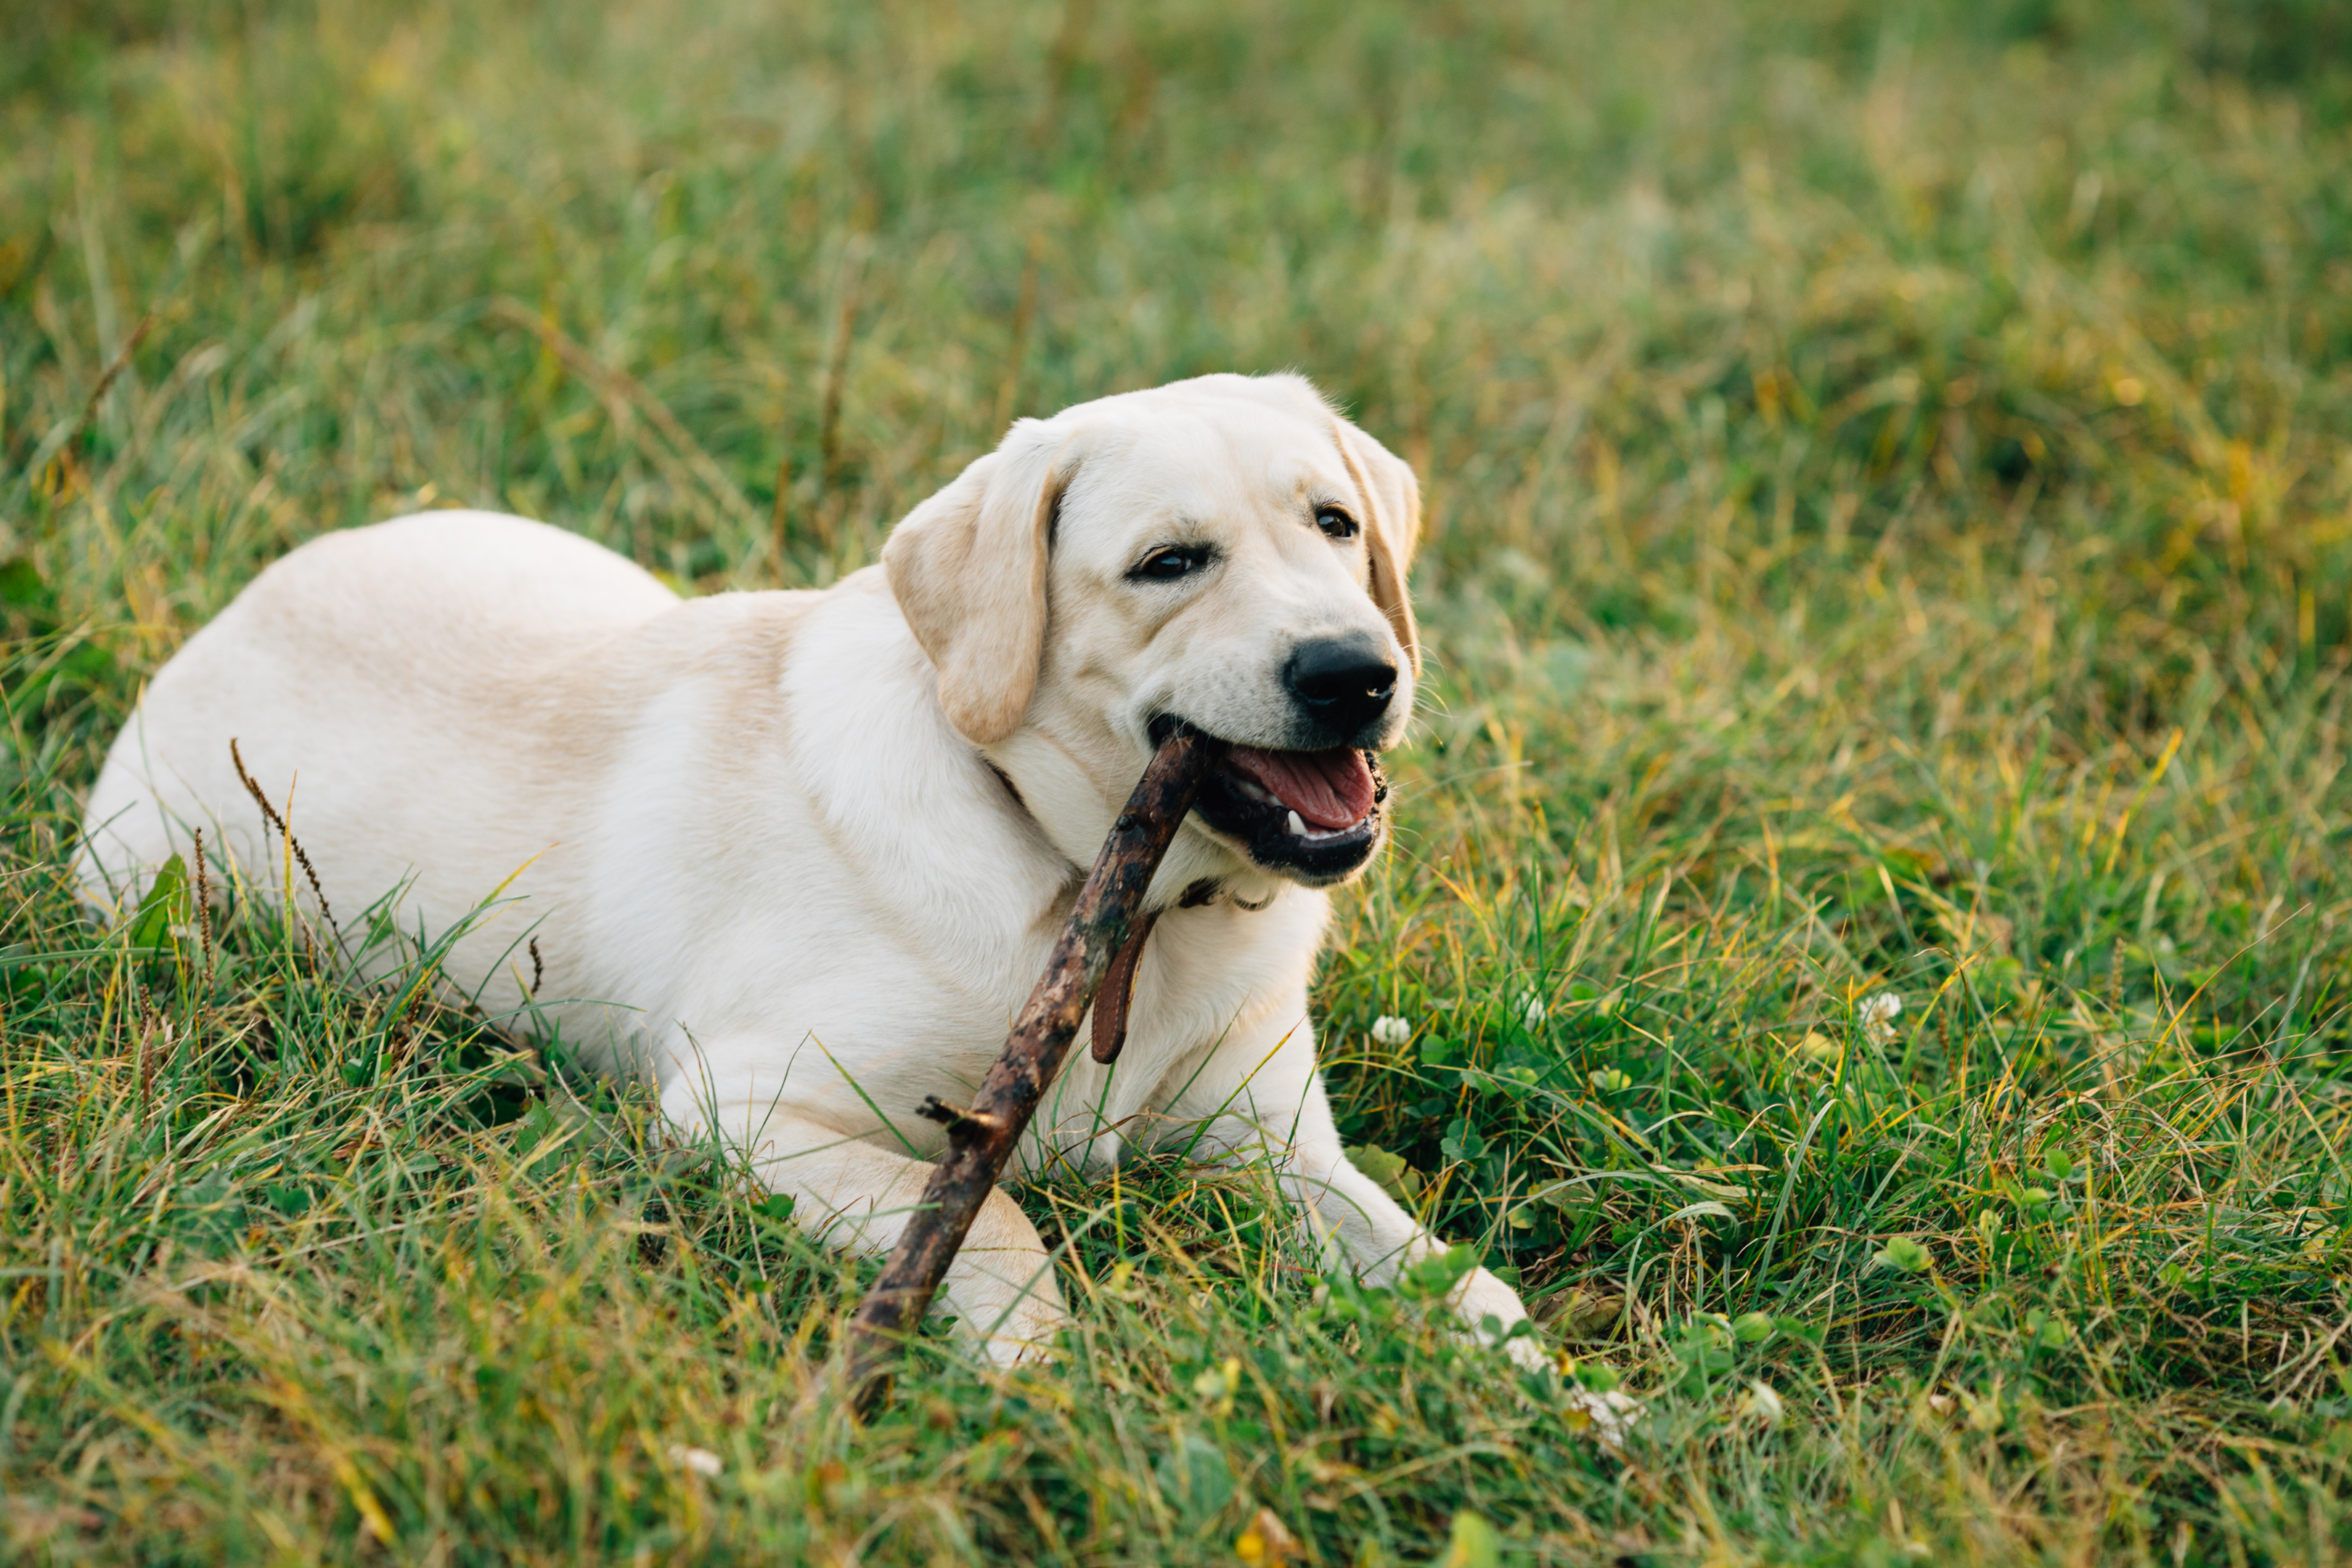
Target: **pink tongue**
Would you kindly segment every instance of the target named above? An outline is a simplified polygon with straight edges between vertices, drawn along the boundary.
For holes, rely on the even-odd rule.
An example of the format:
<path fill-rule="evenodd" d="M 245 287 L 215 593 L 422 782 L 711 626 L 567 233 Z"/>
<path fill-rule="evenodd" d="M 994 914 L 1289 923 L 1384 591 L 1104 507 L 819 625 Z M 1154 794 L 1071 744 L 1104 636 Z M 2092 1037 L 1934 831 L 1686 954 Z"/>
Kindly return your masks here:
<path fill-rule="evenodd" d="M 1229 765 L 1245 773 L 1315 828 L 1328 830 L 1346 828 L 1362 818 L 1372 808 L 1375 785 L 1360 751 L 1348 747 L 1317 752 L 1272 751 L 1236 745 L 1227 753 Z"/>

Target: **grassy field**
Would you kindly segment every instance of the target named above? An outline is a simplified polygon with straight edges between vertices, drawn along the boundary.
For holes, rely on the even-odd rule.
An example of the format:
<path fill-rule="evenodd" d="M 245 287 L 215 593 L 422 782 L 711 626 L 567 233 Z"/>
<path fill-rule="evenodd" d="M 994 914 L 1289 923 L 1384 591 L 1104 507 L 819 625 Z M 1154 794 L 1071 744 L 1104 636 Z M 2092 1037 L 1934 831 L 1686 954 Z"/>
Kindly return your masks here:
<path fill-rule="evenodd" d="M 756 4 L 59 0 L 0 33 L 0 578 L 9 727 L 0 837 L 0 1530 L 19 1561 L 1565 1563 L 1598 1561 L 2323 1563 L 2352 1558 L 2352 21 L 2328 0 L 1391 4 Z M 81 792 L 142 678 L 268 561 L 312 533 L 445 502 L 500 506 L 562 521 L 702 591 L 830 582 L 1018 414 L 1210 369 L 1308 372 L 1423 472 L 1433 525 L 1415 583 L 1436 658 L 1426 719 L 1400 759 L 1401 847 L 1343 910 L 1318 989 L 1336 1102 L 1360 1161 L 1517 1279 L 1579 1378 L 1638 1393 L 1650 1414 L 1622 1456 L 1599 1450 L 1549 1385 L 1449 1341 L 1422 1299 L 1324 1279 L 1253 1183 L 1164 1165 L 1027 1190 L 1079 1318 L 1058 1365 L 996 1379 L 934 1348 L 870 1426 L 807 1395 L 862 1269 L 808 1247 L 725 1164 L 665 1148 L 637 1094 L 571 1095 L 444 1004 L 428 964 L 355 990 L 263 910 L 195 922 L 169 900 L 107 938 L 78 921 L 63 876 Z M 347 914 L 386 889 L 327 889 Z"/>

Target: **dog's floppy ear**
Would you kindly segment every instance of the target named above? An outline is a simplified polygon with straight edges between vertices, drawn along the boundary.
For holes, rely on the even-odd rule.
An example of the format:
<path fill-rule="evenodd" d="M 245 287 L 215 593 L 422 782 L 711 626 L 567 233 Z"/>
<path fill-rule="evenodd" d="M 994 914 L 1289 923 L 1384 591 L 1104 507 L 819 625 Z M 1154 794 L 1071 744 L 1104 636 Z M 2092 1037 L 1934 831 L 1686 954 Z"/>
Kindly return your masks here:
<path fill-rule="evenodd" d="M 1416 676 L 1422 668 L 1422 653 L 1406 581 L 1422 523 L 1419 483 L 1410 466 L 1348 421 L 1334 417 L 1335 433 L 1342 456 L 1374 514 L 1365 520 L 1372 598 L 1387 618 Z"/>
<path fill-rule="evenodd" d="M 1040 421 L 1019 421 L 997 451 L 976 459 L 950 484 L 913 510 L 894 528 L 881 553 L 886 574 L 906 620 L 937 669 L 940 699 L 951 724 L 976 745 L 999 742 L 1019 727 L 1038 677 L 1046 620 L 1047 565 L 1053 517 L 1071 468 L 1057 458 L 1061 448 Z"/>

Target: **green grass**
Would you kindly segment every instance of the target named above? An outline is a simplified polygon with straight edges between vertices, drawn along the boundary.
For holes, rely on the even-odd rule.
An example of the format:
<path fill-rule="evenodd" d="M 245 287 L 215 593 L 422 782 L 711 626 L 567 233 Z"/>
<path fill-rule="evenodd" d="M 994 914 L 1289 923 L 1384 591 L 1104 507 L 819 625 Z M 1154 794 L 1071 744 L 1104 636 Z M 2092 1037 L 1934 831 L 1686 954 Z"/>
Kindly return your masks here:
<path fill-rule="evenodd" d="M 1309 1562 L 2335 1562 L 2352 1555 L 2352 47 L 2334 5 L 1901 4 L 979 5 L 215 4 L 38 6 L 0 55 L 0 552 L 9 729 L 0 839 L 0 1531 L 27 1562 L 1231 1562 L 1264 1508 Z M 867 1270 L 808 1247 L 721 1162 L 664 1147 L 640 1096 L 604 1089 L 586 1107 L 436 997 L 427 953 L 393 983 L 354 990 L 264 910 L 103 937 L 77 921 L 64 876 L 80 792 L 142 679 L 266 562 L 316 531 L 451 501 L 555 519 L 703 591 L 833 581 L 1017 413 L 1216 368 L 1307 371 L 1423 472 L 1433 525 L 1415 584 L 1436 657 L 1427 720 L 1399 762 L 1400 849 L 1342 908 L 1318 994 L 1342 1129 L 1443 1229 L 1509 1268 L 1587 1378 L 1620 1377 L 1652 1413 L 1622 1458 L 1599 1453 L 1549 1390 L 1451 1342 L 1420 1300 L 1323 1279 L 1253 1182 L 1164 1165 L 1028 1190 L 1079 1319 L 1060 1364 L 1000 1380 L 929 1350 L 868 1426 L 813 1396 L 824 1352 Z M 347 916 L 386 889 L 327 889 Z"/>

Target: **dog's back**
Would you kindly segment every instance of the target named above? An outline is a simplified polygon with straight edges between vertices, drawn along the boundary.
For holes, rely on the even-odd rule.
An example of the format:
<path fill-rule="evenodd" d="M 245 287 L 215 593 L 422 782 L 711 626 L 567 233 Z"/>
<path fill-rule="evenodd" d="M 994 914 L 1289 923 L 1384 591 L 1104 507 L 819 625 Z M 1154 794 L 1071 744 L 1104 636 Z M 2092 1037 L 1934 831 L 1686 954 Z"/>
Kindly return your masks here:
<path fill-rule="evenodd" d="M 382 829 L 384 816 L 423 806 L 436 837 L 453 828 L 423 797 L 479 764 L 511 769 L 517 710 L 534 706 L 533 675 L 678 605 L 677 596 L 628 562 L 559 529 L 497 514 L 446 510 L 320 537 L 272 565 L 156 674 L 93 788 L 79 872 L 88 898 L 105 907 L 135 891 L 139 873 L 189 847 L 194 828 L 204 828 L 210 851 L 273 883 L 276 856 L 230 755 L 229 740 L 282 811 L 299 767 L 304 774 L 295 813 L 369 814 L 378 831 L 348 841 L 418 842 Z M 342 867 L 339 883 L 369 898 L 389 889 L 410 867 Z M 347 842 L 322 817 L 309 838 L 321 847 Z"/>

